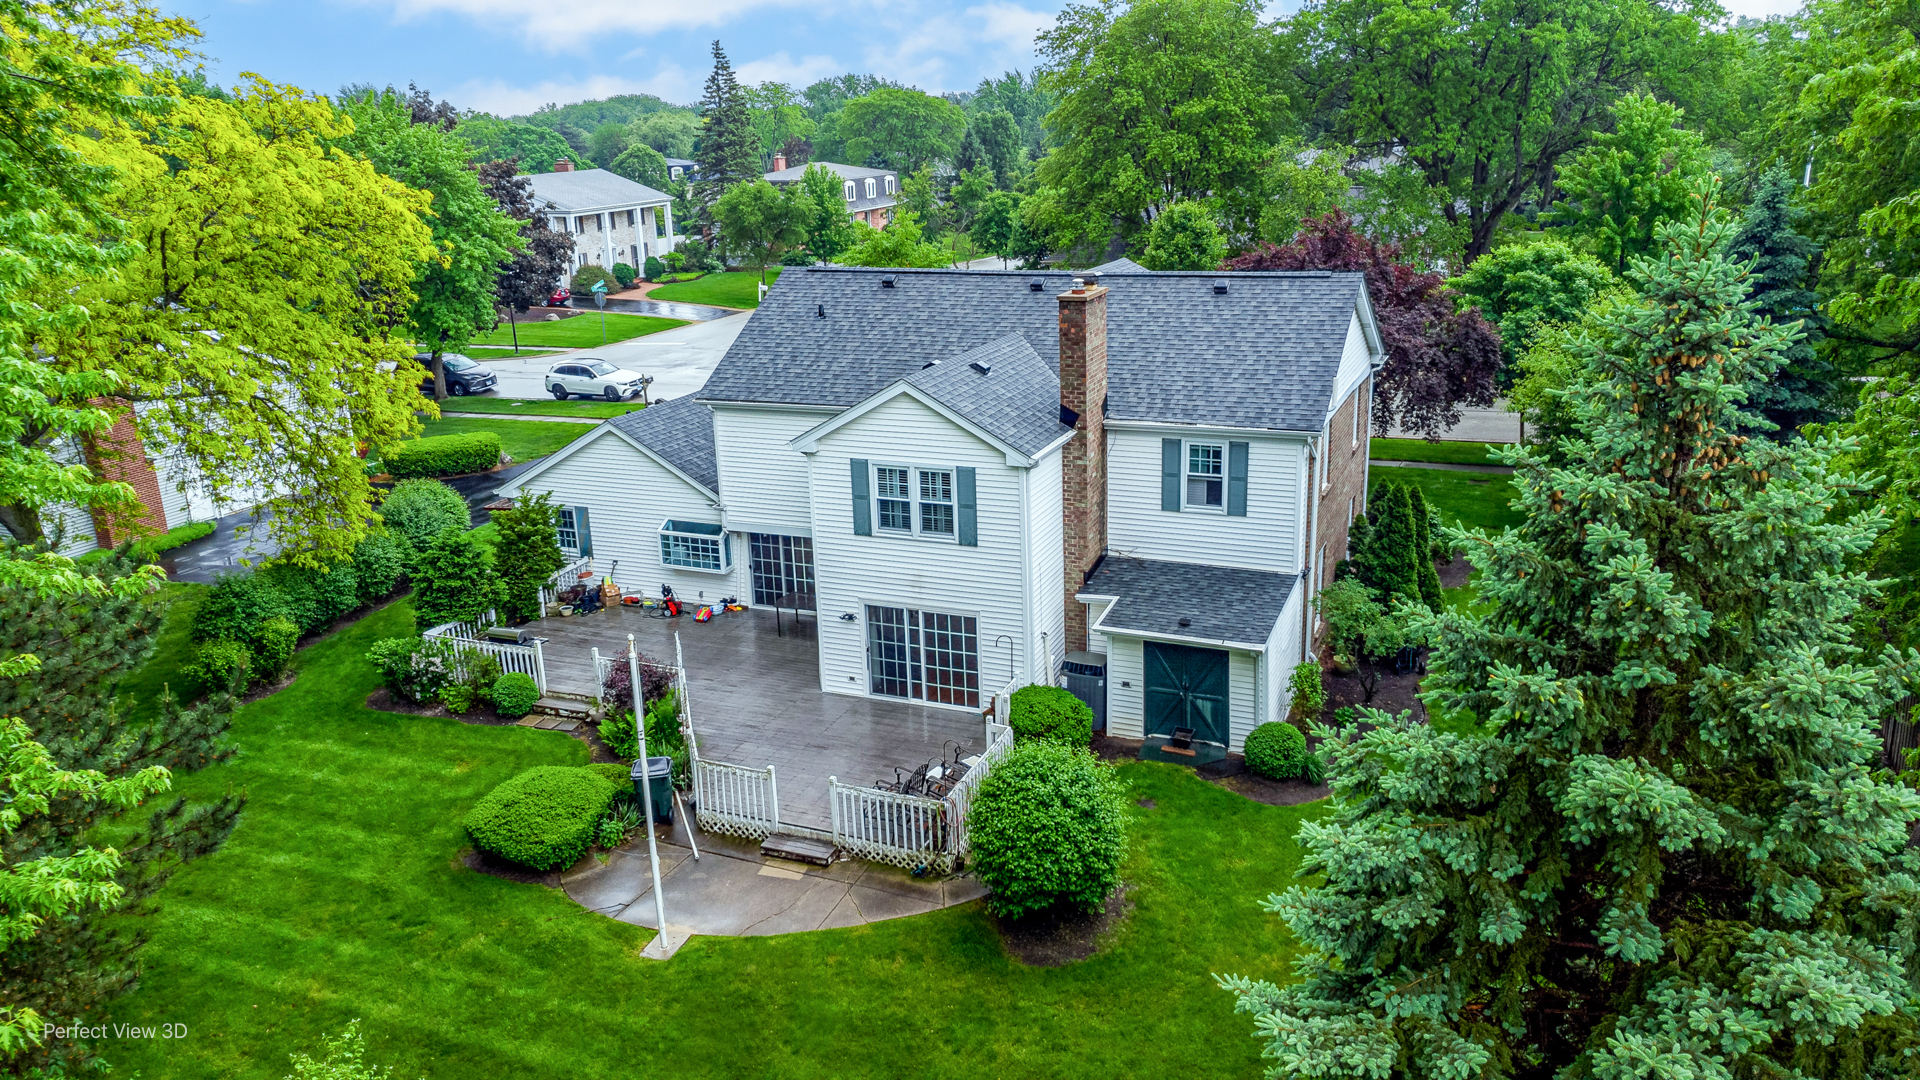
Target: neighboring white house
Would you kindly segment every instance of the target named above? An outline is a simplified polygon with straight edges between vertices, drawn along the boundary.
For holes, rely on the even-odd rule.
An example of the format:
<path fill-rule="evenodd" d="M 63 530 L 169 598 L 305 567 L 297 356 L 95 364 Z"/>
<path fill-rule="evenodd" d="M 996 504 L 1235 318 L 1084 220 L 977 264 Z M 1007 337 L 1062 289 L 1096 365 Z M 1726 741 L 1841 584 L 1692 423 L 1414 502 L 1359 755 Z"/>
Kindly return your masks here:
<path fill-rule="evenodd" d="M 575 246 L 571 269 L 594 264 L 610 270 L 618 262 L 640 269 L 647 258 L 660 256 L 676 247 L 679 239 L 673 232 L 671 196 L 602 169 L 577 170 L 563 158 L 555 163 L 555 172 L 530 176 L 537 206 L 548 214 L 551 228 L 573 235 Z"/>
<path fill-rule="evenodd" d="M 1312 592 L 1326 584 L 1366 490 L 1363 412 L 1383 351 L 1360 274 L 1144 273 L 1120 265 L 1091 285 L 1064 273 L 814 268 L 783 274 L 700 393 L 608 421 L 507 486 L 502 493 L 549 491 L 566 507 L 564 543 L 588 553 L 626 589 L 816 611 L 822 690 L 975 710 L 1009 681 L 1054 683 L 1066 654 L 1085 649 L 1107 657 L 1109 733 L 1137 738 L 1192 726 L 1197 738 L 1239 749 L 1251 728 L 1286 714 L 1290 670 L 1310 653 Z"/>

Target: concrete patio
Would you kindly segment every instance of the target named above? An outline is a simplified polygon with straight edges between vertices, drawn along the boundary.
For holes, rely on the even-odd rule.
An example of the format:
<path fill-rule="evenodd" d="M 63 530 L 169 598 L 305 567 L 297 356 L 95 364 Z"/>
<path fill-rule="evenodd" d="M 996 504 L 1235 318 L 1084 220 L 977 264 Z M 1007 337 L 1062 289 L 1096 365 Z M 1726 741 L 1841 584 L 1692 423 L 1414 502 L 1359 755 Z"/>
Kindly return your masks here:
<path fill-rule="evenodd" d="M 632 632 L 644 656 L 672 664 L 677 631 L 686 664 L 692 718 L 702 758 L 745 766 L 776 768 L 782 821 L 825 830 L 831 825 L 827 794 L 827 777 L 862 785 L 894 778 L 935 758 L 952 759 L 955 744 L 974 754 L 986 746 L 984 721 L 978 712 L 927 707 L 884 699 L 822 693 L 820 689 L 814 616 L 782 612 L 778 633 L 771 610 L 726 613 L 702 625 L 689 614 L 676 619 L 648 618 L 640 609 L 624 607 L 585 616 L 544 619 L 527 627 L 546 640 L 543 650 L 550 691 L 586 695 L 598 693 L 590 651 L 597 647 L 603 656 L 624 655 L 627 635 Z"/>

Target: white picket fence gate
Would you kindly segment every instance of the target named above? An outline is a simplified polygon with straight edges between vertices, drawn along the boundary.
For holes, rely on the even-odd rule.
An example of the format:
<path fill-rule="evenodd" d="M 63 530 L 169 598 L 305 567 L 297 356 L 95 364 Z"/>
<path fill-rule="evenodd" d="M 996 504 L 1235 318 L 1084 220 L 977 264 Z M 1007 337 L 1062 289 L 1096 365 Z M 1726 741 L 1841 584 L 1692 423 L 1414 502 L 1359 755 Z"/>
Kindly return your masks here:
<path fill-rule="evenodd" d="M 454 645 L 456 667 L 462 677 L 466 676 L 465 657 L 478 653 L 490 656 L 497 661 L 503 672 L 518 672 L 530 676 L 544 695 L 548 688 L 542 644 L 538 639 L 527 646 L 489 640 L 484 636 L 487 628 L 498 625 L 497 614 L 491 610 L 479 619 L 446 623 L 429 629 L 422 636 L 427 639 L 445 639 Z"/>
<path fill-rule="evenodd" d="M 579 583 L 579 574 L 584 573 L 592 574 L 593 568 L 593 556 L 582 556 L 553 573 L 540 589 L 541 612 L 545 612 L 548 605 L 559 603 L 558 596 L 560 592 Z"/>

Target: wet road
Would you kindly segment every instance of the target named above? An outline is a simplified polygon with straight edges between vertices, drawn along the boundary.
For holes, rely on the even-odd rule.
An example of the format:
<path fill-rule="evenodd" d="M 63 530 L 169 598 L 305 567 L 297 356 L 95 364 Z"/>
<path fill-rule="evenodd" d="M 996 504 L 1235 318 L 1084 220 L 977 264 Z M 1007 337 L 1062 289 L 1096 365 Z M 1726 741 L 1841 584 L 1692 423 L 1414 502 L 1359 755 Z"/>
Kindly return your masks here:
<path fill-rule="evenodd" d="M 652 400 L 682 397 L 700 389 L 745 325 L 751 313 L 733 313 L 724 318 L 701 322 L 617 343 L 538 357 L 506 358 L 476 356 L 500 379 L 494 391 L 469 400 L 484 400 L 489 397 L 529 399 L 547 397 L 543 376 L 553 364 L 569 358 L 597 358 L 654 378 L 648 394 Z"/>

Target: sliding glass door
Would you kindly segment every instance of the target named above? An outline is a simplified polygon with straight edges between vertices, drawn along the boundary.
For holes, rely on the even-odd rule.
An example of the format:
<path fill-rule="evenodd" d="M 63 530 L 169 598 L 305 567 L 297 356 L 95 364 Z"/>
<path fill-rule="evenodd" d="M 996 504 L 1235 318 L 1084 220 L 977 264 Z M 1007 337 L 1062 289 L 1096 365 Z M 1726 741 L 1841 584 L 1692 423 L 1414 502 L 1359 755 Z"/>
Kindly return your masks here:
<path fill-rule="evenodd" d="M 980 702 L 977 618 L 896 607 L 866 606 L 870 689 L 876 695 L 977 708 Z"/>

